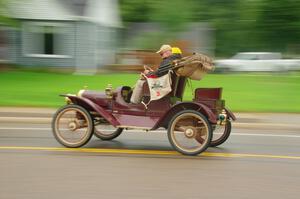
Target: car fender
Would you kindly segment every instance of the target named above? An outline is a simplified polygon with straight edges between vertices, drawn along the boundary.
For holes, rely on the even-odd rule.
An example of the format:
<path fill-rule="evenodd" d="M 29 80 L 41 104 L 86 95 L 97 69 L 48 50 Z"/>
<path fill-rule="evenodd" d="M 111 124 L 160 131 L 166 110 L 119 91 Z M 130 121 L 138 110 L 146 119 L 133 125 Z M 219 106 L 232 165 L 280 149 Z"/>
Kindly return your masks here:
<path fill-rule="evenodd" d="M 234 122 L 236 119 L 236 118 L 232 111 L 227 108 L 225 108 L 226 113 L 230 119 L 231 118 Z"/>
<path fill-rule="evenodd" d="M 73 95 L 62 95 L 60 96 L 68 97 L 71 101 L 73 103 L 79 105 L 88 110 L 92 110 L 96 112 L 102 116 L 104 118 L 111 124 L 116 127 L 116 126 L 120 125 L 120 124 L 112 114 L 107 111 L 90 100 L 86 98 L 80 97 Z"/>
<path fill-rule="evenodd" d="M 206 116 L 209 122 L 214 124 L 217 123 L 217 119 L 216 115 L 212 112 L 210 108 L 203 104 L 198 102 L 183 102 L 176 104 L 169 109 L 158 121 L 154 127 L 151 129 L 157 129 L 155 128 L 163 127 L 167 128 L 169 122 L 174 115 L 180 111 L 185 110 L 194 110 L 199 112 Z"/>

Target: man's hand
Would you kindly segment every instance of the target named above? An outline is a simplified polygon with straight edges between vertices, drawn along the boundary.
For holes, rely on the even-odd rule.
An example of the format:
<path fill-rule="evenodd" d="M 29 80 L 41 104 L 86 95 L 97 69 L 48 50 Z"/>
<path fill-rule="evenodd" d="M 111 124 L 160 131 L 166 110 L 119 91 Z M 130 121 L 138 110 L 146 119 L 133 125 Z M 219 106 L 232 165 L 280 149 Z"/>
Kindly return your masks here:
<path fill-rule="evenodd" d="M 140 75 L 140 79 L 145 79 L 145 76 L 149 74 L 149 73 L 154 71 L 152 68 L 146 65 L 144 65 L 144 70 Z"/>
<path fill-rule="evenodd" d="M 144 69 L 143 74 L 147 75 L 149 72 L 152 72 L 149 70 L 145 70 Z"/>
<path fill-rule="evenodd" d="M 142 73 L 147 74 L 150 72 L 153 72 L 153 69 L 150 67 L 146 65 L 144 65 L 144 72 Z"/>
<path fill-rule="evenodd" d="M 141 74 L 140 72 L 140 78 L 141 80 L 145 80 L 146 79 L 145 76 L 146 75 L 143 71 Z"/>

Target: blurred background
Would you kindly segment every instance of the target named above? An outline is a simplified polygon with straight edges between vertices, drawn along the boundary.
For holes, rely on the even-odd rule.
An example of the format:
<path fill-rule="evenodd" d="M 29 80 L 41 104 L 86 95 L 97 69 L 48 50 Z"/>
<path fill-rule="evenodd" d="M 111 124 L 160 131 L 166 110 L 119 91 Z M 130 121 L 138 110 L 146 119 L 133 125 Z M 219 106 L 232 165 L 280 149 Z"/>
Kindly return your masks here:
<path fill-rule="evenodd" d="M 150 0 L 33 0 L 0 0 L 1 5 L 0 32 L 0 60 L 15 64 L 62 67 L 74 67 L 79 70 L 88 69 L 92 71 L 111 64 L 135 65 L 144 64 L 156 64 L 160 61 L 154 53 L 162 44 L 167 43 L 182 48 L 184 53 L 201 52 L 219 58 L 228 58 L 240 52 L 276 52 L 281 54 L 269 59 L 297 58 L 300 53 L 300 1 L 296 0 L 190 0 L 174 0 L 170 1 Z M 253 57 L 241 57 L 245 59 L 256 59 Z"/>
<path fill-rule="evenodd" d="M 229 93 L 228 97 L 230 102 L 231 96 L 236 95 L 237 101 L 244 100 L 249 103 L 261 103 L 260 107 L 253 110 L 260 111 L 271 111 L 263 105 L 278 96 L 288 95 L 292 96 L 292 100 L 299 100 L 299 95 L 294 93 L 299 87 L 300 53 L 300 0 L 175 0 L 169 1 L 151 0 L 25 0 L 0 0 L 0 67 L 2 83 L 6 84 L 14 79 L 25 86 L 22 80 L 26 75 L 29 79 L 40 78 L 46 82 L 49 71 L 62 72 L 68 72 L 79 75 L 86 74 L 93 75 L 98 74 L 105 83 L 93 82 L 92 78 L 76 79 L 79 85 L 88 84 L 93 88 L 104 88 L 108 80 L 100 74 L 107 71 L 132 72 L 136 75 L 126 79 L 126 83 L 134 84 L 137 71 L 142 70 L 142 65 L 158 65 L 162 59 L 155 53 L 163 43 L 181 48 L 185 56 L 195 52 L 200 52 L 213 57 L 215 61 L 217 76 L 211 76 L 207 83 L 203 81 L 202 85 L 219 86 L 225 87 Z M 255 85 L 254 90 L 261 87 L 274 92 L 265 96 L 261 90 L 263 102 L 241 94 L 241 99 L 236 90 L 247 90 L 248 85 L 229 87 L 241 83 L 233 78 L 244 80 L 249 79 L 249 86 Z M 48 91 L 52 96 L 61 91 L 75 90 L 80 86 L 75 83 L 72 77 L 69 86 L 66 77 L 62 83 L 65 89 Z M 1 105 L 22 105 L 22 103 L 10 103 L 17 98 L 13 97 L 5 102 L 0 101 Z M 21 86 L 18 82 L 11 82 L 7 88 L 2 88 L 2 92 L 11 92 L 13 84 Z M 23 105 L 42 105 L 45 103 L 29 103 L 33 98 Z M 238 110 L 250 110 L 239 105 L 234 106 Z M 35 76 L 32 70 L 46 73 Z M 294 109 L 278 108 L 282 111 L 293 111 Z M 55 85 L 51 79 L 45 85 Z M 282 94 L 274 90 L 282 87 Z M 125 84 L 118 79 L 113 80 L 121 84 Z M 191 98 L 192 94 L 187 93 L 187 98 Z M 57 107 L 57 102 L 49 104 Z M 33 89 L 37 86 L 27 85 Z M 258 85 L 258 78 L 262 79 Z M 21 90 L 27 90 L 23 86 Z M 269 78 L 268 83 L 264 80 Z M 278 104 L 283 102 L 279 99 Z"/>

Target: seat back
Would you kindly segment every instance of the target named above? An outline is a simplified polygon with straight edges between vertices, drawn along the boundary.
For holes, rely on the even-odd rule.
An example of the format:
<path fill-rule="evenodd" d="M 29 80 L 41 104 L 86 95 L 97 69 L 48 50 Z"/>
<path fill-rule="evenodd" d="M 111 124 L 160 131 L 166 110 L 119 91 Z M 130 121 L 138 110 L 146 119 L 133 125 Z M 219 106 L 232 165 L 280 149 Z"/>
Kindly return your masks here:
<path fill-rule="evenodd" d="M 185 77 L 178 76 L 174 73 L 173 72 L 171 76 L 172 82 L 172 92 L 170 94 L 171 97 L 175 97 L 180 99 L 181 100 L 182 100 L 186 84 L 187 78 Z"/>

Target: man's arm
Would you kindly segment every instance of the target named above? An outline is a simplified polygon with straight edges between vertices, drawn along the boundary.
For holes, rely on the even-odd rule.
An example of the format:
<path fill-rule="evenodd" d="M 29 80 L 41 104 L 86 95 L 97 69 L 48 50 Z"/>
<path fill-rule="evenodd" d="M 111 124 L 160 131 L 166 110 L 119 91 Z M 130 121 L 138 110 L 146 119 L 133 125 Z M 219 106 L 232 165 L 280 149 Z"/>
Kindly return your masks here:
<path fill-rule="evenodd" d="M 160 64 L 159 68 L 155 71 L 151 72 L 147 74 L 148 77 L 148 74 L 150 75 L 154 75 L 158 77 L 160 77 L 167 74 L 169 70 L 167 70 L 168 67 L 167 67 L 170 63 L 171 65 L 173 60 L 179 59 L 182 57 L 177 55 L 173 55 L 163 60 L 162 61 Z M 165 68 L 166 66 L 167 68 Z"/>

